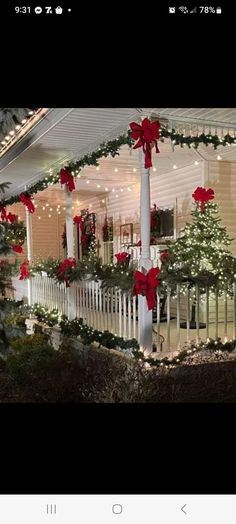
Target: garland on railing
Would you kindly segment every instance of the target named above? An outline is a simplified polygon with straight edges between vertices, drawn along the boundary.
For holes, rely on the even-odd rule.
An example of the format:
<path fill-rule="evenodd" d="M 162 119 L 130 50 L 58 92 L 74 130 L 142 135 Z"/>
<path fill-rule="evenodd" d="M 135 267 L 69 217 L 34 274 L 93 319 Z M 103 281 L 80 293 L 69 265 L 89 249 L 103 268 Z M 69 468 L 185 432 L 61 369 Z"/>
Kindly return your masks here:
<path fill-rule="evenodd" d="M 54 278 L 58 283 L 66 282 L 66 278 L 68 283 L 85 280 L 89 278 L 90 280 L 101 281 L 101 286 L 103 289 L 118 288 L 125 292 L 131 292 L 134 284 L 134 274 L 135 266 L 131 262 L 128 268 L 125 263 L 110 264 L 102 265 L 100 259 L 94 255 L 83 260 L 79 260 L 74 264 L 63 266 L 63 272 L 58 270 L 64 262 L 57 259 L 49 258 L 45 261 L 38 262 L 32 264 L 29 271 L 31 277 L 38 273 L 45 272 L 49 278 Z"/>
<path fill-rule="evenodd" d="M 131 136 L 131 130 L 128 130 L 125 134 L 121 135 L 116 139 L 101 144 L 99 148 L 94 152 L 86 155 L 76 162 L 71 162 L 63 168 L 76 179 L 82 169 L 87 166 L 99 166 L 99 159 L 110 155 L 114 157 L 119 154 L 119 150 L 123 145 L 127 145 L 131 148 L 135 145 L 135 140 Z M 215 150 L 220 146 L 226 146 L 236 144 L 236 137 L 228 134 L 224 136 L 220 137 L 217 135 L 205 134 L 203 133 L 198 136 L 186 136 L 183 134 L 177 133 L 174 129 L 170 130 L 162 126 L 159 130 L 159 139 L 162 143 L 166 138 L 171 140 L 173 146 L 178 145 L 182 147 L 186 144 L 189 148 L 192 146 L 197 149 L 200 144 L 208 145 L 212 144 Z M 56 174 L 50 174 L 27 189 L 26 196 L 29 197 L 43 190 L 50 185 L 57 184 L 61 179 L 61 171 Z M 19 195 L 15 195 L 3 201 L 4 205 L 8 206 L 21 201 Z"/>
<path fill-rule="evenodd" d="M 60 316 L 57 309 L 50 310 L 46 307 L 35 304 L 32 307 L 22 306 L 22 311 L 26 308 L 28 312 L 34 315 L 39 321 L 44 323 L 50 327 L 57 325 L 61 328 L 62 335 L 79 337 L 84 344 L 88 345 L 95 342 L 109 349 L 133 350 L 131 354 L 139 361 L 146 363 L 151 367 L 162 368 L 174 367 L 179 365 L 191 355 L 208 350 L 213 353 L 226 352 L 233 352 L 236 348 L 236 340 L 231 340 L 226 342 L 222 342 L 221 338 L 214 339 L 210 339 L 206 342 L 200 342 L 198 346 L 193 343 L 181 351 L 173 358 L 166 357 L 159 359 L 149 357 L 145 357 L 144 353 L 139 349 L 139 345 L 136 339 L 125 340 L 123 337 L 119 337 L 107 331 L 102 332 L 92 328 L 83 323 L 83 318 L 77 318 L 71 321 L 64 315 Z"/>
<path fill-rule="evenodd" d="M 88 345 L 94 342 L 98 342 L 99 346 L 103 346 L 109 349 L 114 349 L 119 348 L 124 351 L 130 349 L 139 349 L 139 345 L 136 339 L 126 339 L 113 334 L 108 331 L 104 331 L 104 332 L 94 329 L 83 323 L 83 318 L 76 318 L 70 322 L 65 315 L 60 316 L 57 309 L 50 310 L 46 307 L 36 304 L 26 310 L 33 314 L 40 321 L 51 327 L 57 325 L 61 328 L 62 335 L 69 336 L 78 336 L 85 345 Z"/>

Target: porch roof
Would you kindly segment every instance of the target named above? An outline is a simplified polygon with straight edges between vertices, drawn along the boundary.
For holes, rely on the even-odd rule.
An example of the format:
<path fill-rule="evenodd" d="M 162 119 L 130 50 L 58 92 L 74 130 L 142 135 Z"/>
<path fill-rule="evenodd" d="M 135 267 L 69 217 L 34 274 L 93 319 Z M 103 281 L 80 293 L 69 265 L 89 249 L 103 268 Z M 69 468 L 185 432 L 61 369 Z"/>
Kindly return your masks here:
<path fill-rule="evenodd" d="M 44 177 L 51 170 L 58 170 L 70 160 L 75 160 L 97 149 L 102 142 L 116 137 L 126 131 L 129 123 L 133 120 L 138 121 L 140 117 L 148 116 L 153 113 L 167 119 L 170 126 L 177 127 L 186 134 L 198 126 L 199 131 L 205 127 L 207 133 L 210 128 L 213 134 L 216 128 L 218 133 L 233 133 L 236 128 L 236 109 L 226 108 L 107 108 L 49 108 L 42 119 L 5 153 L 0 159 L 0 183 L 8 181 L 12 183 L 6 193 L 7 198 L 24 190 L 25 185 L 31 185 Z M 128 146 L 122 146 L 120 155 L 114 158 L 110 157 L 101 159 L 98 170 L 92 166 L 84 168 L 81 174 L 81 178 L 76 180 L 76 189 L 81 193 L 99 194 L 105 191 L 121 190 L 139 182 L 138 163 L 138 152 L 133 150 L 131 156 Z M 220 154 L 221 159 L 227 161 L 236 161 L 236 147 L 219 147 L 216 151 L 210 146 L 200 146 L 198 150 L 177 147 L 172 151 L 170 140 L 160 144 L 160 155 L 153 154 L 153 169 L 160 173 L 169 172 L 176 169 L 191 165 L 202 160 L 217 160 Z M 61 189 L 59 184 L 44 191 L 45 195 L 56 189 Z"/>

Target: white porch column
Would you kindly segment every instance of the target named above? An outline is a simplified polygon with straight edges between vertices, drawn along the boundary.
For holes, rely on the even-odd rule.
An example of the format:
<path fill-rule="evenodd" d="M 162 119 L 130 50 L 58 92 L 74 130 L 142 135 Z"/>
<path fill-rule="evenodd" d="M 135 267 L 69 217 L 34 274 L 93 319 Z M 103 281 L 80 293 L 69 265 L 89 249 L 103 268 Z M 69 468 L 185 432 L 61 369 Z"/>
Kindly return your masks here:
<path fill-rule="evenodd" d="M 74 246 L 74 232 L 73 215 L 72 204 L 73 206 L 72 192 L 69 191 L 66 184 L 64 188 L 65 192 L 65 196 L 66 216 L 66 228 L 67 250 L 67 258 L 73 258 L 75 253 Z M 76 315 L 75 294 L 72 287 L 68 287 L 66 291 L 67 292 L 68 312 L 68 316 L 69 320 L 75 319 Z"/>
<path fill-rule="evenodd" d="M 27 258 L 31 263 L 32 259 L 32 226 L 31 215 L 27 207 L 25 205 L 26 223 L 26 232 L 27 252 Z M 28 295 L 28 305 L 31 306 L 32 304 L 32 278 L 27 279 Z M 27 191 L 27 186 L 25 186 L 25 191 Z"/>
<path fill-rule="evenodd" d="M 151 208 L 150 199 L 150 170 L 144 167 L 145 160 L 143 151 L 140 148 L 139 155 L 141 183 L 140 194 L 140 216 L 141 238 L 140 272 L 143 268 L 148 271 L 152 266 L 152 262 L 150 256 L 150 206 Z M 141 349 L 148 353 L 152 353 L 152 310 L 148 310 L 146 296 L 138 295 L 139 319 L 139 341 Z"/>
<path fill-rule="evenodd" d="M 73 259 L 74 255 L 74 232 L 73 217 L 72 202 L 73 204 L 72 194 L 68 189 L 66 185 L 65 186 L 65 194 L 66 216 L 66 228 L 67 250 L 67 256 L 68 258 L 72 257 Z"/>

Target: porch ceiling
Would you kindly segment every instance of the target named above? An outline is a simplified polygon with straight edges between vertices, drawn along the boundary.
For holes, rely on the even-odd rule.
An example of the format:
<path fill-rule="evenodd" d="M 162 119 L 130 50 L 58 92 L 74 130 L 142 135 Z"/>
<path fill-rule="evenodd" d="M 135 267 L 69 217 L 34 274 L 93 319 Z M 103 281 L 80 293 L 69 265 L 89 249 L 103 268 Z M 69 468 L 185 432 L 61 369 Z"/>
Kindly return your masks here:
<path fill-rule="evenodd" d="M 0 182 L 12 182 L 6 196 L 19 193 L 28 184 L 29 186 L 45 176 L 50 169 L 57 170 L 69 160 L 78 159 L 87 153 L 96 149 L 102 141 L 111 139 L 126 131 L 129 122 L 152 113 L 159 114 L 161 118 L 171 119 L 171 123 L 186 127 L 194 124 L 205 125 L 207 130 L 210 125 L 213 133 L 217 126 L 224 126 L 224 132 L 236 128 L 236 109 L 190 108 L 105 108 L 64 108 L 58 109 L 52 108 L 27 136 L 9 150 L 0 160 Z M 125 189 L 139 182 L 138 163 L 139 153 L 134 149 L 130 155 L 129 147 L 125 146 L 120 150 L 120 155 L 114 158 L 109 157 L 101 159 L 98 170 L 93 167 L 85 167 L 81 173 L 81 178 L 76 181 L 76 188 L 81 196 L 88 194 L 92 196 L 108 191 Z M 220 147 L 215 151 L 212 146 L 200 146 L 198 150 L 177 146 L 173 153 L 169 139 L 159 144 L 160 154 L 153 154 L 153 167 L 156 171 L 155 176 L 194 164 L 194 162 L 204 160 L 216 160 L 220 154 L 222 160 L 236 161 L 236 147 Z M 51 187 L 44 191 L 42 197 L 50 195 L 50 199 L 58 193 L 60 185 Z"/>

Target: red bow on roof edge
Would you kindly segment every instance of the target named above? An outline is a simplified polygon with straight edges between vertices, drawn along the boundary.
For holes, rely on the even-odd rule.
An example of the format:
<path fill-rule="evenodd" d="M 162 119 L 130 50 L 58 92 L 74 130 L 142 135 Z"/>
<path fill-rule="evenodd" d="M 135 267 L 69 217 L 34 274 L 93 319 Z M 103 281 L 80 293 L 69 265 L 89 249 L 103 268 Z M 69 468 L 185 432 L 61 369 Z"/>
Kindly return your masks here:
<path fill-rule="evenodd" d="M 61 184 L 66 184 L 69 191 L 71 192 L 74 190 L 75 190 L 74 178 L 70 171 L 68 169 L 64 168 L 65 169 L 61 169 L 60 174 L 60 178 Z"/>
<path fill-rule="evenodd" d="M 129 124 L 132 131 L 131 136 L 134 140 L 138 140 L 138 141 L 133 148 L 134 149 L 142 147 L 145 155 L 145 169 L 152 167 L 151 150 L 153 143 L 155 146 L 156 153 L 160 152 L 157 145 L 157 141 L 159 138 L 159 134 L 160 124 L 158 121 L 152 122 L 147 118 L 145 118 L 140 125 L 134 122 Z"/>
<path fill-rule="evenodd" d="M 22 192 L 19 196 L 20 199 L 23 203 L 28 209 L 30 213 L 34 213 L 35 209 L 35 208 L 30 196 L 26 195 L 23 193 Z"/>

